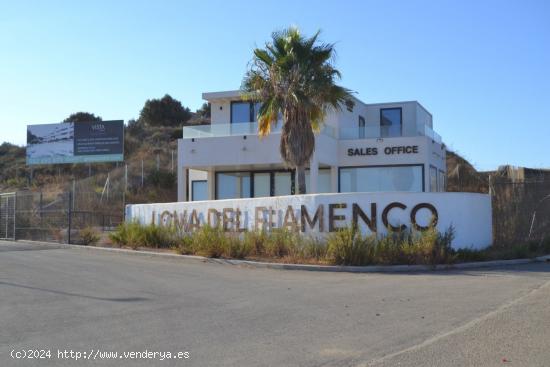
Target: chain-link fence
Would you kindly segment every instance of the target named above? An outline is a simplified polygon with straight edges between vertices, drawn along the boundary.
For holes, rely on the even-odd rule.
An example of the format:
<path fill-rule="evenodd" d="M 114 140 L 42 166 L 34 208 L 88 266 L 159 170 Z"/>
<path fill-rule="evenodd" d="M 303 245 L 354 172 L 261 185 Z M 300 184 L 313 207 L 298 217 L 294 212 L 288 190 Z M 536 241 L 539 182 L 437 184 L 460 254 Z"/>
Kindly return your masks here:
<path fill-rule="evenodd" d="M 123 220 L 124 205 L 129 203 L 168 202 L 176 200 L 176 176 L 173 170 L 175 163 L 171 154 L 159 154 L 150 158 L 119 165 L 103 172 L 98 170 L 91 176 L 58 185 L 58 189 L 40 192 L 28 191 L 0 195 L 0 238 L 8 239 L 12 238 L 69 242 L 78 243 L 78 233 L 81 229 L 89 227 L 104 231 L 112 229 Z M 550 236 L 550 173 L 533 175 L 527 170 L 518 178 L 516 171 L 506 172 L 478 173 L 455 169 L 457 174 L 448 176 L 448 191 L 477 192 L 489 193 L 492 198 L 494 245 L 499 246 L 507 246 L 511 244 L 542 240 Z"/>
<path fill-rule="evenodd" d="M 550 236 L 550 179 L 530 179 L 517 181 L 492 175 L 489 186 L 492 198 L 494 243 L 499 246 L 505 246 L 515 243 L 520 243 L 530 241 L 541 241 Z"/>
<path fill-rule="evenodd" d="M 5 240 L 10 239 L 15 239 L 15 217 L 16 193 L 5 193 L 0 195 L 0 238 Z"/>
<path fill-rule="evenodd" d="M 21 239 L 60 242 L 61 243 L 78 243 L 80 239 L 80 231 L 89 228 L 100 232 L 112 230 L 124 220 L 120 208 L 113 212 L 111 203 L 103 202 L 102 197 L 94 193 L 79 193 L 75 195 L 72 191 L 55 193 L 33 192 L 16 192 L 15 219 L 15 239 Z M 87 202 L 78 202 L 84 198 Z"/>

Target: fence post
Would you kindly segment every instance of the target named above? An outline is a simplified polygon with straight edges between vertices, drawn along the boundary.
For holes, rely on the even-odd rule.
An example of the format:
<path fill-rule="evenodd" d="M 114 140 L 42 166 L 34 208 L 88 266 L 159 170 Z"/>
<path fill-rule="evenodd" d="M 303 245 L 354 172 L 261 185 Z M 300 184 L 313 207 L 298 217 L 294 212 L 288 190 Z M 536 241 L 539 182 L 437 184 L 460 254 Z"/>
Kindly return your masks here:
<path fill-rule="evenodd" d="M 72 220 L 72 193 L 73 192 L 69 191 L 68 214 L 68 244 L 71 244 L 71 238 Z"/>
<path fill-rule="evenodd" d="M 17 209 L 17 190 L 14 195 L 14 204 L 13 202 L 14 208 L 14 215 L 13 234 L 13 238 L 15 242 L 17 240 L 16 231 Z"/>
<path fill-rule="evenodd" d="M 40 191 L 39 201 L 39 205 L 40 221 L 40 227 L 42 230 L 43 226 L 43 193 L 44 192 Z"/>

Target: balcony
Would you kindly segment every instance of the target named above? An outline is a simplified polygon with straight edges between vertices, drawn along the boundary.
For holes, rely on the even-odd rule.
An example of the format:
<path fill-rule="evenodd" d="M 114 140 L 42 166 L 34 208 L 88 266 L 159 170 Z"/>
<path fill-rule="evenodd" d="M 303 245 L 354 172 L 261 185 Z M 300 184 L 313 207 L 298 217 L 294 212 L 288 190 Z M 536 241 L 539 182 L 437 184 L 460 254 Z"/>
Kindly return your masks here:
<path fill-rule="evenodd" d="M 394 126 L 384 126 L 344 127 L 339 129 L 339 139 L 342 140 L 369 139 L 401 137 L 425 136 L 431 138 L 435 143 L 441 144 L 442 140 L 439 134 L 434 131 L 428 125 L 424 125 L 423 131 L 418 131 L 414 133 L 409 133 L 401 132 L 401 129 Z"/>
<path fill-rule="evenodd" d="M 254 122 L 249 123 L 222 123 L 224 124 L 217 123 L 206 125 L 189 126 L 183 127 L 183 131 L 182 135 L 183 139 L 197 138 L 218 137 L 238 136 L 249 135 L 258 135 L 258 123 Z M 322 134 L 334 137 L 336 136 L 334 127 L 325 124 L 321 130 Z M 275 125 L 272 125 L 271 134 L 280 134 L 282 125 L 282 123 L 280 122 Z"/>
<path fill-rule="evenodd" d="M 419 131 L 411 134 L 403 133 L 399 130 L 391 127 L 379 126 L 351 127 L 339 128 L 339 139 L 342 140 L 368 139 L 402 137 L 424 136 L 428 137 L 438 144 L 442 143 L 441 136 L 434 131 L 429 126 L 425 125 L 423 131 Z M 217 124 L 190 126 L 183 127 L 183 132 L 182 136 L 184 139 L 197 138 L 218 137 L 252 135 L 258 135 L 258 123 L 235 123 L 231 124 L 227 123 L 221 124 Z M 336 130 L 333 126 L 325 125 L 321 129 L 321 134 L 335 138 L 336 136 Z M 278 123 L 272 127 L 271 134 L 280 134 L 282 123 Z"/>

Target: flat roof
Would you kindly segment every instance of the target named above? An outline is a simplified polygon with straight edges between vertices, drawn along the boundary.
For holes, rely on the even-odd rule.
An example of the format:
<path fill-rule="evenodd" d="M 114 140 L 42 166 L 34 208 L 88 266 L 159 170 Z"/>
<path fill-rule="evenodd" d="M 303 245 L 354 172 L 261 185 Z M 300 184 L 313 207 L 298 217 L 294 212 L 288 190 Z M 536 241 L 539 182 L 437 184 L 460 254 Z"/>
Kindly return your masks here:
<path fill-rule="evenodd" d="M 208 92 L 202 93 L 202 98 L 207 101 L 226 100 L 233 100 L 238 99 L 242 97 L 242 90 L 230 90 L 228 91 Z M 375 103 L 366 103 L 361 100 L 355 96 L 352 96 L 356 101 L 368 107 L 369 106 L 389 105 L 396 104 L 404 104 L 413 103 L 418 105 L 426 112 L 431 116 L 433 115 L 421 104 L 417 100 L 402 101 L 398 101 Z"/>

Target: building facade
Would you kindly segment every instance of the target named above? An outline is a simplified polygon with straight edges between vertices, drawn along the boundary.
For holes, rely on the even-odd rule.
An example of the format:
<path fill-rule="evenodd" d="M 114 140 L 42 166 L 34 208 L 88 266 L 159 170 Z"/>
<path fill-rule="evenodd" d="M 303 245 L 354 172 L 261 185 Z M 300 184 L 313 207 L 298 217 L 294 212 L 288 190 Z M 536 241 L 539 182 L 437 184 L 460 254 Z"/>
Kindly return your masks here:
<path fill-rule="evenodd" d="M 446 152 L 440 136 L 433 131 L 432 115 L 417 101 L 368 104 L 356 99 L 353 111 L 343 110 L 329 112 L 320 132 L 316 134 L 315 151 L 306 172 L 306 193 L 371 192 L 445 192 L 446 162 Z M 202 98 L 211 103 L 211 125 L 183 127 L 183 137 L 178 142 L 178 201 L 195 201 L 292 195 L 296 190 L 295 171 L 286 167 L 279 154 L 281 122 L 276 125 L 269 136 L 261 138 L 257 135 L 256 117 L 259 104 L 242 100 L 239 90 L 222 92 L 204 93 Z"/>

